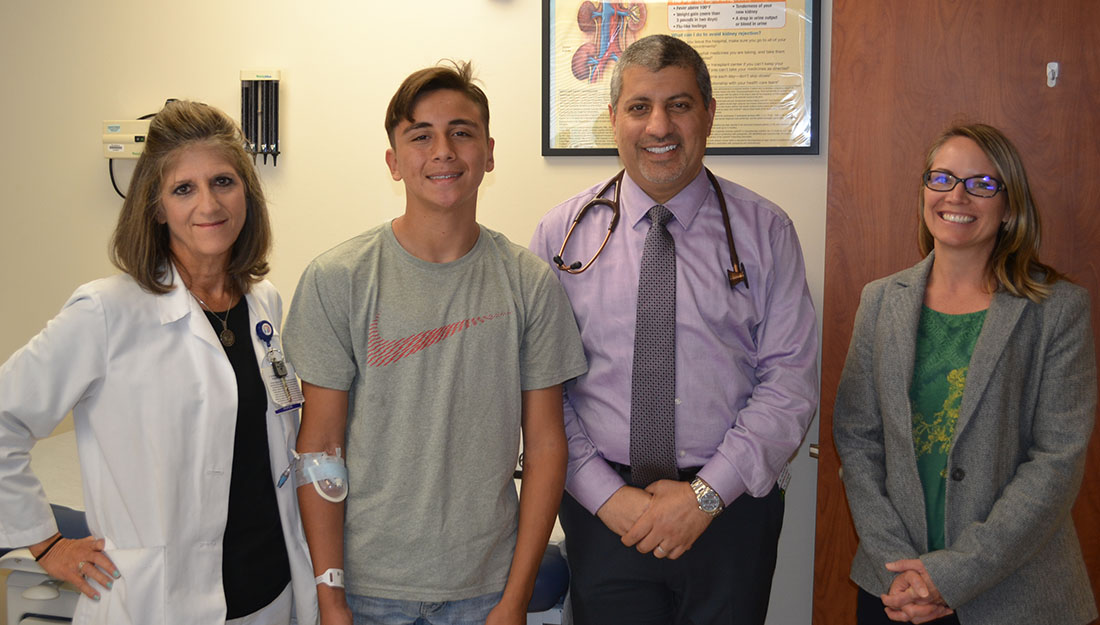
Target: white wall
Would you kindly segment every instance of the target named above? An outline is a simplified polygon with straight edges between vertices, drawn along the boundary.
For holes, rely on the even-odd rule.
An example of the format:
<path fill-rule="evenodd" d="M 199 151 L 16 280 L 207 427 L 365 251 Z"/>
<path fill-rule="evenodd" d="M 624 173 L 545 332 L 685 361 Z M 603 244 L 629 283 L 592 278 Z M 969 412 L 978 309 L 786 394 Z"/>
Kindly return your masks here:
<path fill-rule="evenodd" d="M 288 300 L 305 265 L 316 254 L 372 225 L 399 215 L 403 207 L 402 186 L 390 180 L 383 159 L 386 141 L 381 118 L 392 92 L 407 73 L 445 58 L 473 59 L 490 99 L 497 166 L 482 185 L 479 220 L 525 245 L 539 217 L 557 202 L 617 170 L 615 157 L 547 158 L 540 156 L 541 110 L 541 3 L 536 0 L 421 0 L 414 2 L 337 1 L 310 3 L 281 0 L 225 2 L 205 0 L 177 3 L 42 0 L 0 3 L 0 116 L 4 148 L 0 153 L 0 357 L 4 359 L 42 328 L 77 285 L 112 272 L 105 250 L 121 201 L 110 187 L 100 136 L 102 119 L 130 119 L 157 111 L 167 97 L 198 99 L 239 115 L 240 69 L 281 69 L 281 134 L 284 153 L 277 167 L 260 166 L 272 212 L 276 241 L 270 277 Z M 823 122 L 821 156 L 708 157 L 707 165 L 719 175 L 739 181 L 782 205 L 795 221 L 804 248 L 811 291 L 819 309 L 822 302 L 827 144 Z M 810 623 L 816 466 L 802 449 L 795 464 L 769 624 L 786 625 Z M 822 29 L 822 120 L 828 119 L 830 5 L 825 2 Z M 126 184 L 132 163 L 119 162 L 120 184 Z M 816 422 L 807 440 L 816 440 Z"/>

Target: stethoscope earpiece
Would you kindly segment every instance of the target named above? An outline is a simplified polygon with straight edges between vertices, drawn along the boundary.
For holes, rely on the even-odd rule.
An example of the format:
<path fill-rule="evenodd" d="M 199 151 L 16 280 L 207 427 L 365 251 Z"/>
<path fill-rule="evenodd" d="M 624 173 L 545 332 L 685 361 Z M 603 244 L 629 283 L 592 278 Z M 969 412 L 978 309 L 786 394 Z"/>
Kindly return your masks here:
<path fill-rule="evenodd" d="M 620 207 L 621 181 L 625 171 L 620 169 L 620 172 L 601 188 L 594 198 L 584 205 L 573 220 L 557 255 L 553 259 L 558 269 L 571 274 L 579 274 L 588 269 L 599 256 L 618 224 L 620 216 Z M 576 261 L 567 266 L 562 259 L 567 244 L 575 228 L 590 208 L 601 205 L 608 206 L 612 211 L 612 217 L 603 241 L 591 259 L 586 264 Z M 614 185 L 614 195 L 612 200 L 600 197 L 609 190 Z"/>
<path fill-rule="evenodd" d="M 561 269 L 565 270 L 566 269 L 575 270 L 579 269 L 582 265 L 581 261 L 576 261 L 570 265 L 566 268 L 565 264 L 561 256 L 554 256 L 553 259 L 554 263 Z"/>

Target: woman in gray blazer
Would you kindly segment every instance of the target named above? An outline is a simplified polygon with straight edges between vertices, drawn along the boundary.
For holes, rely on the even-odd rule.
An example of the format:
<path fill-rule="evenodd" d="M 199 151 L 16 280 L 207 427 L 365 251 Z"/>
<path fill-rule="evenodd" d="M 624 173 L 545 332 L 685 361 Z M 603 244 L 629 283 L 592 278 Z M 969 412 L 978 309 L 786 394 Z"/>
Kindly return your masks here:
<path fill-rule="evenodd" d="M 1096 369 L 1087 292 L 1038 260 L 1040 221 L 1019 155 L 1009 140 L 995 128 L 977 124 L 950 128 L 929 150 L 919 201 L 921 219 L 919 239 L 923 262 L 864 287 L 835 407 L 834 432 L 851 512 L 860 541 L 850 576 L 860 587 L 859 620 L 861 624 L 897 621 L 1002 625 L 1014 623 L 1071 625 L 1089 622 L 1098 616 L 1070 511 L 1081 484 L 1087 446 L 1096 413 Z"/>

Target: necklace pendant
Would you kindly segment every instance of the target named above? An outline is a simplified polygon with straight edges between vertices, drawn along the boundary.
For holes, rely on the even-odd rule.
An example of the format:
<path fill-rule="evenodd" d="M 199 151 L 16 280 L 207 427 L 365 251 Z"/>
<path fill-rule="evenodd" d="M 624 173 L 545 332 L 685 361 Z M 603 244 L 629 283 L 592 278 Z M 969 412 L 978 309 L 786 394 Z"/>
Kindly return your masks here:
<path fill-rule="evenodd" d="M 232 347 L 235 343 L 235 335 L 232 331 L 226 328 L 221 331 L 219 335 L 219 339 L 221 343 L 224 347 Z"/>

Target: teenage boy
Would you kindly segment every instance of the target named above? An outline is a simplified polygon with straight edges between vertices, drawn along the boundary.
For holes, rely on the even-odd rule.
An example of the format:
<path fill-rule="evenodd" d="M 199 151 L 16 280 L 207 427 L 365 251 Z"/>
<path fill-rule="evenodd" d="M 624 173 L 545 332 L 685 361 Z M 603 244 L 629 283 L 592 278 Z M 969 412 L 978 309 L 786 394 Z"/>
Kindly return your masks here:
<path fill-rule="evenodd" d="M 385 157 L 393 178 L 405 184 L 405 213 L 322 254 L 302 274 L 287 321 L 284 342 L 302 380 L 305 400 L 297 451 L 345 455 L 350 493 L 341 504 L 323 499 L 311 483 L 299 483 L 299 500 L 318 585 L 322 624 L 356 623 L 522 623 L 561 496 L 567 453 L 563 424 L 561 383 L 587 370 L 577 328 L 562 288 L 541 259 L 476 222 L 477 191 L 485 173 L 494 167 L 487 97 L 472 80 L 469 63 L 418 70 L 404 81 L 388 105 L 385 124 L 391 146 Z M 518 502 L 512 477 L 523 431 L 524 481 Z"/>

